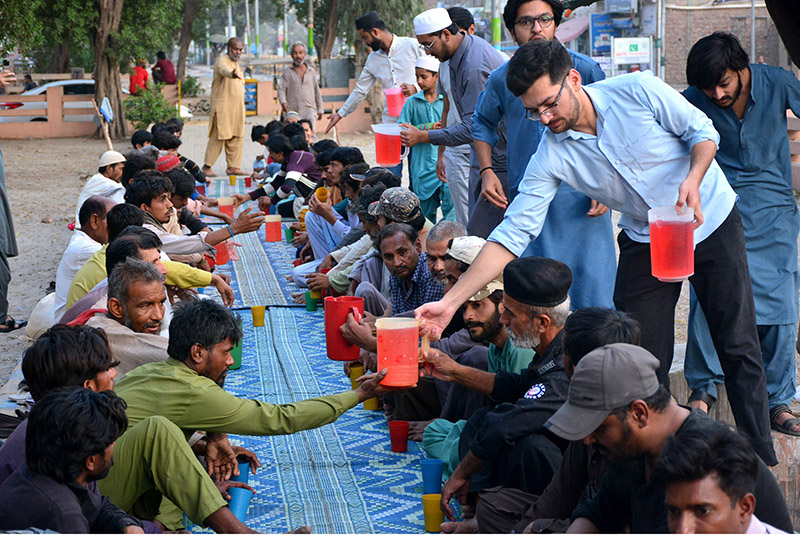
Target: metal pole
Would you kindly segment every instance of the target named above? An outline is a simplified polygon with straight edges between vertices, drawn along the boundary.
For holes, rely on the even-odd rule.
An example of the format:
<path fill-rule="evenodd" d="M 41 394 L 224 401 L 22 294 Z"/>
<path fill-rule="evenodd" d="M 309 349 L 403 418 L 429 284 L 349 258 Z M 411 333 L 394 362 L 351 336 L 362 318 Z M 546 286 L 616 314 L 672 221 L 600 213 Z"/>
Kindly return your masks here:
<path fill-rule="evenodd" d="M 232 7 L 230 3 L 229 2 L 227 8 L 228 24 L 228 28 L 226 31 L 226 36 L 229 38 L 235 36 L 233 35 L 228 35 L 228 33 L 232 30 L 229 30 L 233 27 L 232 14 Z"/>
<path fill-rule="evenodd" d="M 751 0 L 751 36 L 750 59 L 751 62 L 756 60 L 755 55 L 755 35 L 756 37 L 755 30 L 755 0 Z"/>
<path fill-rule="evenodd" d="M 289 9 L 289 5 L 288 0 L 284 2 L 284 41 L 283 43 L 284 55 L 288 55 L 288 51 L 289 29 L 288 27 L 289 23 L 289 17 L 288 13 Z"/>
<path fill-rule="evenodd" d="M 244 0 L 245 6 L 245 25 L 246 47 L 246 55 L 250 57 L 251 44 L 251 40 L 250 36 L 251 32 L 250 18 L 249 7 L 249 0 Z"/>
<path fill-rule="evenodd" d="M 492 37 L 492 46 L 497 49 L 501 49 L 501 39 L 500 6 L 500 0 L 492 0 L 492 17 L 491 21 Z"/>
<path fill-rule="evenodd" d="M 308 52 L 309 56 L 315 56 L 314 39 L 314 5 L 313 0 L 308 0 Z"/>
<path fill-rule="evenodd" d="M 261 53 L 260 38 L 260 30 L 259 7 L 259 0 L 254 0 L 255 29 L 256 56 L 260 57 Z"/>

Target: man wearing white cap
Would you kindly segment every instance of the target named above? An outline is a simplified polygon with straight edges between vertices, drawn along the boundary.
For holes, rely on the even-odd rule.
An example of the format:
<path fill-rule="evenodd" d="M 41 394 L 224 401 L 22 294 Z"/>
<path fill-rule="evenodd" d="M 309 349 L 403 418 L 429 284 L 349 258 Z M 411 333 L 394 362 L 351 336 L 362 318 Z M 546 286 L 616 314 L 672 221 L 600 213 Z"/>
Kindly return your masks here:
<path fill-rule="evenodd" d="M 437 211 L 441 205 L 443 219 L 454 220 L 453 205 L 448 186 L 436 177 L 437 148 L 429 143 L 422 143 L 411 148 L 409 160 L 409 172 L 411 188 L 420 199 L 421 208 L 426 218 L 435 223 L 437 218 Z M 443 111 L 443 96 L 437 93 L 438 74 L 440 66 L 438 60 L 430 56 L 418 57 L 415 69 L 417 83 L 421 90 L 413 95 L 406 101 L 398 121 L 401 125 L 414 127 L 424 130 L 435 129 L 441 120 Z"/>
<path fill-rule="evenodd" d="M 126 159 L 122 154 L 116 151 L 111 150 L 106 152 L 100 157 L 98 172 L 89 179 L 81 191 L 77 204 L 75 216 L 75 227 L 80 229 L 79 214 L 80 208 L 87 199 L 94 196 L 99 196 L 109 198 L 116 204 L 124 203 L 124 197 L 125 189 L 120 182 Z"/>
<path fill-rule="evenodd" d="M 415 17 L 414 22 L 417 40 L 429 54 L 441 61 L 449 61 L 451 80 L 450 103 L 456 106 L 462 122 L 442 129 L 426 131 L 409 126 L 401 135 L 404 144 L 411 147 L 419 143 L 430 143 L 434 145 L 455 146 L 473 142 L 471 130 L 472 116 L 476 108 L 478 99 L 491 72 L 503 64 L 508 58 L 484 40 L 462 32 L 451 20 L 447 10 L 443 8 L 435 8 L 424 12 Z M 469 181 L 470 192 L 469 209 L 470 215 L 467 227 L 469 234 L 485 238 L 502 219 L 503 210 L 481 199 L 480 171 L 473 145 Z M 502 182 L 506 180 L 505 132 L 498 127 L 499 140 L 493 150 L 492 166 Z"/>
<path fill-rule="evenodd" d="M 366 61 L 353 91 L 339 110 L 331 114 L 325 134 L 343 118 L 353 112 L 361 101 L 365 98 L 376 81 L 380 80 L 384 89 L 400 87 L 407 98 L 418 90 L 414 85 L 415 77 L 415 66 L 417 58 L 423 56 L 424 52 L 414 39 L 395 35 L 388 31 L 385 23 L 376 11 L 372 11 L 355 20 L 358 33 L 364 44 L 372 49 Z M 397 117 L 388 116 L 388 108 L 384 108 L 382 119 L 383 123 L 396 123 Z"/>

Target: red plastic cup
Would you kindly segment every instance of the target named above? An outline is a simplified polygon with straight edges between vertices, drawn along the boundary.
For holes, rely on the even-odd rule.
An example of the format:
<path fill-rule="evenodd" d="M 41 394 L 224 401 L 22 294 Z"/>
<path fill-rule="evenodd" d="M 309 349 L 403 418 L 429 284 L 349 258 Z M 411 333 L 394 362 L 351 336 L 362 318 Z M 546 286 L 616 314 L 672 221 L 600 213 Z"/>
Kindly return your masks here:
<path fill-rule="evenodd" d="M 248 175 L 248 176 L 245 177 L 245 185 L 248 189 L 249 188 L 252 186 L 252 177 Z"/>
<path fill-rule="evenodd" d="M 228 248 L 226 242 L 223 241 L 215 246 L 216 250 L 216 265 L 220 266 L 226 264 L 230 259 Z"/>
<path fill-rule="evenodd" d="M 407 452 L 407 447 L 409 428 L 409 421 L 391 421 L 389 424 L 391 447 L 391 451 L 396 452 Z"/>
<path fill-rule="evenodd" d="M 204 185 L 196 185 L 196 190 L 200 195 L 204 195 L 205 197 L 206 191 L 206 186 Z"/>
<path fill-rule="evenodd" d="M 293 261 L 293 265 L 296 267 L 302 264 L 303 263 L 302 259 L 298 258 Z"/>

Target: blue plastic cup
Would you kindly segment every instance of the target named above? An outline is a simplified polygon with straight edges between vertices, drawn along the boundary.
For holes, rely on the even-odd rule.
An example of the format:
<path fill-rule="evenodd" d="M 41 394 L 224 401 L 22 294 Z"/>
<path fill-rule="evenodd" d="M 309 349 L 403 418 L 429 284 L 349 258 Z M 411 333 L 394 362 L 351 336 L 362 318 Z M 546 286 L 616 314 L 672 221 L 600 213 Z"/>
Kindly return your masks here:
<path fill-rule="evenodd" d="M 228 489 L 228 493 L 231 495 L 231 499 L 229 503 L 229 507 L 231 511 L 240 521 L 244 522 L 253 494 L 253 492 L 244 488 L 232 487 Z"/>
<path fill-rule="evenodd" d="M 443 460 L 439 459 L 423 459 L 421 462 L 424 494 L 439 494 L 442 488 L 443 466 Z"/>
<path fill-rule="evenodd" d="M 238 466 L 240 473 L 238 476 L 232 476 L 230 480 L 240 482 L 249 483 L 250 465 L 249 461 L 239 460 Z"/>

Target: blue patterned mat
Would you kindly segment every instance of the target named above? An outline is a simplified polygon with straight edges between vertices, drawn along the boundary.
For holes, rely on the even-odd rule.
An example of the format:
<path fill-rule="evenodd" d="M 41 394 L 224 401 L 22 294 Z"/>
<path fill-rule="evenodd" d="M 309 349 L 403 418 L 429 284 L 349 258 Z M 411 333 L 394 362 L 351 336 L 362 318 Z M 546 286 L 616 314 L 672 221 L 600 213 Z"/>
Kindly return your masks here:
<path fill-rule="evenodd" d="M 419 462 L 424 456 L 417 443 L 409 442 L 407 453 L 391 452 L 387 423 L 381 411 L 365 411 L 359 406 L 348 411 L 335 422 L 317 429 L 286 436 L 264 437 L 230 437 L 235 441 L 255 451 L 263 466 L 249 482 L 256 490 L 245 521 L 250 528 L 265 532 L 281 532 L 303 525 L 310 525 L 315 533 L 424 533 L 424 526 L 421 502 L 422 488 Z M 245 334 L 242 369 L 228 373 L 225 389 L 238 396 L 259 399 L 272 403 L 286 403 L 344 391 L 350 388 L 349 380 L 343 373 L 341 364 L 326 357 L 322 311 L 311 313 L 296 308 L 272 308 L 267 310 L 267 322 L 265 328 L 253 328 L 251 314 L 241 312 Z"/>

